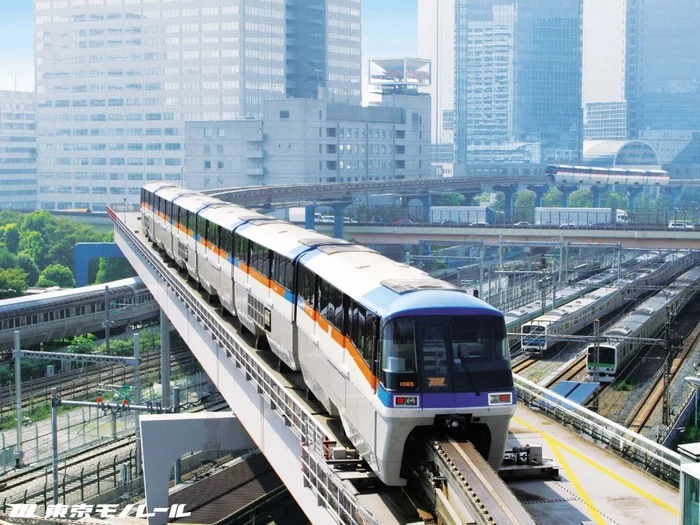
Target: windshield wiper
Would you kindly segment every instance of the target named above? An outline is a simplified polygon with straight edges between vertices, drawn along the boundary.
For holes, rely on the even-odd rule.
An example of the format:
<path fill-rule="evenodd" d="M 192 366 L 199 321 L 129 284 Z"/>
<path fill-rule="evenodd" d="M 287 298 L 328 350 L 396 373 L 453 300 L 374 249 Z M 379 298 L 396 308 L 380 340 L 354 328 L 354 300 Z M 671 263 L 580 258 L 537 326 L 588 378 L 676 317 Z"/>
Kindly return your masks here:
<path fill-rule="evenodd" d="M 473 388 L 477 396 L 480 395 L 480 391 L 475 380 L 470 371 L 466 366 L 465 361 L 460 348 L 458 346 L 458 354 L 460 359 L 460 363 L 464 373 L 467 377 Z"/>

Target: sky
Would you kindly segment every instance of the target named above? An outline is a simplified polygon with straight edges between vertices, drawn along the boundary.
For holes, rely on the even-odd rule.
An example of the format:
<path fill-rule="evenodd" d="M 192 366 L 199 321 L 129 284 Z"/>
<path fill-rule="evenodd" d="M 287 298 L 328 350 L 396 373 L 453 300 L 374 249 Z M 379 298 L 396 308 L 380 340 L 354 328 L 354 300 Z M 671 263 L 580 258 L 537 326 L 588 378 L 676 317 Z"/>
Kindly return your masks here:
<path fill-rule="evenodd" d="M 366 61 L 372 58 L 382 58 L 402 56 L 415 56 L 417 49 L 417 0 L 363 0 L 363 70 L 366 69 Z M 32 0 L 0 0 L 0 89 L 14 89 L 16 76 L 18 90 L 32 90 L 34 86 L 33 61 L 33 23 Z"/>

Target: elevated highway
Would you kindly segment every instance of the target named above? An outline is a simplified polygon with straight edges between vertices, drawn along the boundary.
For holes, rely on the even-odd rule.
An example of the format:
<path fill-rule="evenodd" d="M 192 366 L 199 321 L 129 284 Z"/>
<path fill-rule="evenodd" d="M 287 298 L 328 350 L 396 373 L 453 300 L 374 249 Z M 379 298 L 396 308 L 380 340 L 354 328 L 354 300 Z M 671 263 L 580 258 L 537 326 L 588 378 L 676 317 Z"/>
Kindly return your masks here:
<path fill-rule="evenodd" d="M 692 231 L 644 230 L 627 230 L 623 229 L 607 230 L 584 229 L 530 228 L 521 228 L 505 226 L 483 227 L 445 227 L 438 225 L 354 225 L 345 225 L 344 236 L 362 244 L 390 244 L 412 245 L 421 242 L 448 242 L 455 243 L 482 242 L 489 245 L 497 245 L 509 242 L 569 242 L 599 244 L 621 243 L 622 247 L 628 249 L 700 249 L 700 232 Z M 317 225 L 316 230 L 327 233 L 332 231 L 333 225 Z"/>

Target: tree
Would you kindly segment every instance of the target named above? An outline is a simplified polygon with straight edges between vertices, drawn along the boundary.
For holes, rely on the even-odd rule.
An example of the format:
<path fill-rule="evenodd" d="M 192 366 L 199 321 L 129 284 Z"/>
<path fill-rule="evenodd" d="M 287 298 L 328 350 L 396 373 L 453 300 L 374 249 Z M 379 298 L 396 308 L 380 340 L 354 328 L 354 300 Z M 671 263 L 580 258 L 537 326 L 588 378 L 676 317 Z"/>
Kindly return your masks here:
<path fill-rule="evenodd" d="M 460 206 L 464 205 L 465 198 L 462 194 L 456 193 L 448 193 L 444 194 L 434 195 L 432 198 L 432 204 L 436 206 Z"/>
<path fill-rule="evenodd" d="M 528 190 L 519 190 L 516 194 L 514 202 L 513 219 L 514 222 L 527 221 L 533 224 L 534 220 L 535 196 L 535 192 Z"/>
<path fill-rule="evenodd" d="M 27 281 L 30 286 L 34 286 L 39 278 L 40 271 L 37 265 L 34 260 L 29 253 L 25 252 L 20 252 L 17 256 L 17 266 L 21 269 L 27 273 Z"/>
<path fill-rule="evenodd" d="M 4 227 L 4 243 L 8 250 L 12 253 L 17 253 L 19 247 L 20 237 L 20 233 L 19 229 L 16 224 L 9 224 Z"/>
<path fill-rule="evenodd" d="M 555 188 L 552 188 L 543 195 L 542 202 L 542 207 L 560 207 L 562 200 L 562 192 Z"/>
<path fill-rule="evenodd" d="M 44 210 L 40 211 L 36 211 L 31 213 L 26 216 L 24 222 L 23 229 L 38 232 L 43 232 L 46 228 L 47 224 L 55 220 L 47 211 Z"/>
<path fill-rule="evenodd" d="M 96 284 L 100 284 L 135 276 L 136 273 L 130 264 L 124 258 L 101 258 L 99 261 L 99 267 L 96 278 Z"/>
<path fill-rule="evenodd" d="M 0 269 L 0 298 L 8 298 L 20 296 L 27 290 L 27 274 L 22 270 L 14 268 L 7 268 L 5 269 Z"/>
<path fill-rule="evenodd" d="M 627 197 L 617 193 L 611 191 L 606 193 L 602 195 L 601 200 L 601 207 L 620 209 L 627 209 L 629 205 Z"/>
<path fill-rule="evenodd" d="M 569 207 L 581 207 L 585 208 L 592 207 L 593 203 L 593 196 L 591 191 L 587 189 L 580 189 L 571 193 L 569 197 Z"/>
<path fill-rule="evenodd" d="M 44 262 L 45 260 L 46 248 L 43 237 L 38 231 L 30 230 L 25 230 L 21 232 L 20 237 L 19 250 L 27 253 L 35 262 L 41 270 L 45 267 Z"/>
<path fill-rule="evenodd" d="M 96 346 L 94 342 L 95 338 L 94 334 L 83 335 L 75 336 L 68 347 L 68 351 L 72 353 L 87 354 L 94 353 Z"/>
<path fill-rule="evenodd" d="M 44 287 L 59 286 L 63 288 L 68 288 L 75 287 L 75 280 L 70 269 L 65 266 L 58 264 L 53 264 L 46 267 L 41 273 L 37 282 L 37 286 Z"/>

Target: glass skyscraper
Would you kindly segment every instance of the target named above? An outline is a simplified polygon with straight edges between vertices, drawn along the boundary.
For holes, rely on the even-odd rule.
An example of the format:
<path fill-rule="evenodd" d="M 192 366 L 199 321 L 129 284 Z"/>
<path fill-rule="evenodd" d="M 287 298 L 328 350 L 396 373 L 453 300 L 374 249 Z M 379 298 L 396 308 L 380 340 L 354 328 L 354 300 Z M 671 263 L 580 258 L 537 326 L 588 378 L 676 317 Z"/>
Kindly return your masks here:
<path fill-rule="evenodd" d="M 142 183 L 155 180 L 182 181 L 184 121 L 230 119 L 259 116 L 263 99 L 288 96 L 315 97 L 318 87 L 325 87 L 329 95 L 355 104 L 360 101 L 361 0 L 36 0 L 35 5 L 35 43 L 39 201 L 41 209 L 89 208 L 99 212 L 109 204 L 136 202 Z"/>
<path fill-rule="evenodd" d="M 37 156 L 35 122 L 35 96 L 33 92 L 4 91 L 0 89 L 0 209 L 35 210 L 37 201 Z"/>
<path fill-rule="evenodd" d="M 457 162 L 575 162 L 580 159 L 582 146 L 582 0 L 456 0 L 455 41 L 455 146 Z"/>

